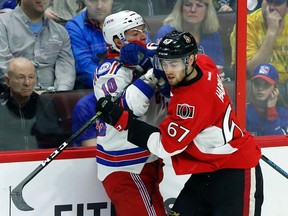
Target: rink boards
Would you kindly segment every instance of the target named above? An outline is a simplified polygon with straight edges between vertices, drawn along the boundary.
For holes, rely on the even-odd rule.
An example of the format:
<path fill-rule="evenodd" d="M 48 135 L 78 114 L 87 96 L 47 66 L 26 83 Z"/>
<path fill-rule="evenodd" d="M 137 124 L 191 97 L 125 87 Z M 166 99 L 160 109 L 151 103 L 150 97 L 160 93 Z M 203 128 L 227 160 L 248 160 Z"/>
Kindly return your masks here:
<path fill-rule="evenodd" d="M 72 150 L 68 149 L 63 152 L 57 159 L 53 161 L 33 178 L 24 188 L 23 193 L 24 200 L 35 210 L 31 211 L 21 211 L 16 208 L 10 197 L 10 191 L 17 185 L 39 165 L 52 151 L 48 150 L 10 153 L 6 153 L 0 154 L 0 215 L 4 216 L 92 216 L 96 215 L 103 216 L 110 216 L 114 215 L 111 209 L 111 203 L 97 177 L 97 170 L 95 160 L 96 151 L 92 148 L 84 148 L 82 149 Z M 288 180 L 278 173 L 265 162 L 261 160 L 261 164 L 264 178 L 264 192 L 265 198 L 263 206 L 263 216 L 284 216 L 288 215 Z M 166 161 L 166 166 L 164 166 L 164 178 L 161 184 L 161 189 L 165 202 L 166 208 L 169 210 L 182 187 L 188 176 L 176 176 L 169 161 Z M 263 154 L 287 172 L 288 170 L 288 146 L 281 146 L 283 147 L 262 148 Z"/>

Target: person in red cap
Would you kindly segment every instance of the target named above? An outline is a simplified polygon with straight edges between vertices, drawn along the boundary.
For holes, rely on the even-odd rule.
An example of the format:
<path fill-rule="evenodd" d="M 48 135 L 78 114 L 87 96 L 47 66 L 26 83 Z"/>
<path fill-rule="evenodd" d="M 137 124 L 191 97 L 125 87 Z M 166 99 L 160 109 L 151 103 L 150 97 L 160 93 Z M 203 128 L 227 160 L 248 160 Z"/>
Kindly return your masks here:
<path fill-rule="evenodd" d="M 270 135 L 284 135 L 288 133 L 288 108 L 283 99 L 277 87 L 279 81 L 279 77 L 277 69 L 273 65 L 269 64 L 259 64 L 255 69 L 253 73 L 252 82 L 252 89 L 250 97 L 248 101 L 246 113 L 246 120 L 247 130 L 253 134 L 257 136 Z"/>

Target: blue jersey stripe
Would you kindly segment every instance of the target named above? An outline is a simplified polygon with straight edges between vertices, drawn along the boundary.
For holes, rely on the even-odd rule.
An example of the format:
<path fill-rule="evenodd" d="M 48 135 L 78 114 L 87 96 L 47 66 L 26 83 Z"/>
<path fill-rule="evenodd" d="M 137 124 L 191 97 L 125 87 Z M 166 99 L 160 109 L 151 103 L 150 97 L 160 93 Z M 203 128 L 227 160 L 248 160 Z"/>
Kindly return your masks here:
<path fill-rule="evenodd" d="M 128 166 L 138 164 L 145 163 L 147 161 L 148 157 L 145 157 L 132 160 L 122 161 L 109 161 L 102 158 L 97 157 L 96 159 L 97 163 L 107 166 L 114 167 L 124 166 Z"/>
<path fill-rule="evenodd" d="M 142 148 L 138 147 L 129 149 L 117 150 L 110 151 L 106 151 L 101 144 L 97 144 L 97 150 L 106 154 L 114 156 L 123 156 L 131 154 L 140 153 L 148 151 L 149 150 L 146 150 Z"/>

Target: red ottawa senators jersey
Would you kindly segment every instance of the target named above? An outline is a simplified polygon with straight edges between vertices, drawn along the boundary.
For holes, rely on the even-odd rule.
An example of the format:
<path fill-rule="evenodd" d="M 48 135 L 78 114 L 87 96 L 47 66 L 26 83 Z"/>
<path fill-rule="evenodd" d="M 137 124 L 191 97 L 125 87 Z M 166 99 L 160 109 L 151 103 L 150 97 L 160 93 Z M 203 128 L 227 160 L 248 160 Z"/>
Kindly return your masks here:
<path fill-rule="evenodd" d="M 216 66 L 208 56 L 204 55 L 198 54 L 196 62 L 196 67 L 198 74 L 189 85 L 184 85 L 177 87 L 171 89 L 171 95 L 168 111 L 169 114 L 160 125 L 162 146 L 155 143 L 157 141 L 152 136 L 148 145 L 150 151 L 155 153 L 161 157 L 172 156 L 172 161 L 176 174 L 192 174 L 206 172 L 210 172 L 226 168 L 248 168 L 255 167 L 259 162 L 261 155 L 261 150 L 254 138 L 251 134 L 241 128 L 235 114 L 233 106 L 219 76 Z M 153 139 L 155 141 L 153 146 Z"/>

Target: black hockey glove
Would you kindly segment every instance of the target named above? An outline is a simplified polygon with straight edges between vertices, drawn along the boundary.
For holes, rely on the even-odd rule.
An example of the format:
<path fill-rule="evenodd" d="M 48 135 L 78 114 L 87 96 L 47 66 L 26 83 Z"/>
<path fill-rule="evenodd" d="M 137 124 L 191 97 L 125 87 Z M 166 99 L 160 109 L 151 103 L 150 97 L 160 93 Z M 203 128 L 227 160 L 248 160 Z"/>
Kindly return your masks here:
<path fill-rule="evenodd" d="M 107 123 L 111 125 L 119 131 L 121 131 L 125 130 L 129 128 L 129 125 L 133 119 L 133 114 L 130 110 L 126 110 L 122 108 L 118 105 L 111 101 L 111 97 L 109 94 L 108 96 L 100 98 L 97 103 L 96 106 L 96 110 L 101 112 L 100 116 L 99 117 Z"/>

